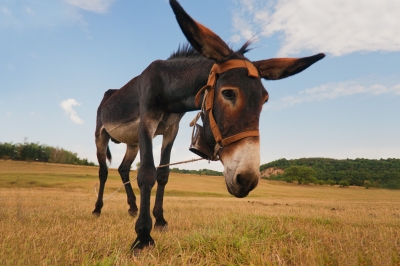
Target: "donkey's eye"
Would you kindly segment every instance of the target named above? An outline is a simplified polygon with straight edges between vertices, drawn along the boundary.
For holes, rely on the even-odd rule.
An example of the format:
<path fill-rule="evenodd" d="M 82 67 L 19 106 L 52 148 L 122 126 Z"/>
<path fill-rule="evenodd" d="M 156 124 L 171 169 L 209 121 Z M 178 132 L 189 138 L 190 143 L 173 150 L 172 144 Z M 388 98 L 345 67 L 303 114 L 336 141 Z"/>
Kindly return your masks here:
<path fill-rule="evenodd" d="M 233 100 L 235 98 L 235 94 L 233 90 L 224 90 L 223 92 L 222 90 L 222 95 L 223 95 L 225 99 L 229 100 Z"/>

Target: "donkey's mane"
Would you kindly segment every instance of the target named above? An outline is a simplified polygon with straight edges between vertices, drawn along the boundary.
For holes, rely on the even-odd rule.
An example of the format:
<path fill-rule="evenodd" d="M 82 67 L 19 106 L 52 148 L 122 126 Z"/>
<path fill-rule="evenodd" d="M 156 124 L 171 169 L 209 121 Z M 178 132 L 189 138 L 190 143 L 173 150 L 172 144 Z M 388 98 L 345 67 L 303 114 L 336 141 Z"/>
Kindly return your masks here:
<path fill-rule="evenodd" d="M 172 53 L 168 59 L 182 58 L 189 57 L 198 57 L 203 56 L 195 50 L 189 43 L 184 43 L 186 44 L 179 44 L 178 49 Z"/>
<path fill-rule="evenodd" d="M 184 43 L 186 44 L 179 45 L 177 50 L 172 53 L 168 59 L 174 59 L 192 57 L 202 57 L 202 55 L 195 50 L 189 43 Z M 252 49 L 250 46 L 254 41 L 255 40 L 248 40 L 240 49 L 235 52 L 242 55 L 243 55 Z"/>

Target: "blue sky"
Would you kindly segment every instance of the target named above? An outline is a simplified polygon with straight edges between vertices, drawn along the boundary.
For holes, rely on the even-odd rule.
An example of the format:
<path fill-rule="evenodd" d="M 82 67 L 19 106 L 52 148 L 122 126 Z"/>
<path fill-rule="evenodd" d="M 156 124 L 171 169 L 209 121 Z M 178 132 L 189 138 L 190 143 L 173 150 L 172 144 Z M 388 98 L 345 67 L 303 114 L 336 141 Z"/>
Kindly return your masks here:
<path fill-rule="evenodd" d="M 298 75 L 277 81 L 262 81 L 271 96 L 262 112 L 260 124 L 261 142 L 261 164 L 281 158 L 293 159 L 302 157 L 355 158 L 400 158 L 400 40 L 399 1 L 383 0 L 346 1 L 342 0 L 323 1 L 317 0 L 208 0 L 198 1 L 180 0 L 181 4 L 193 18 L 210 28 L 233 47 L 238 49 L 248 38 L 257 37 L 258 41 L 247 55 L 252 61 L 277 57 L 300 57 L 322 52 L 328 54 L 325 58 Z M 39 142 L 77 152 L 79 156 L 96 162 L 94 139 L 96 110 L 106 89 L 119 88 L 141 72 L 151 61 L 167 58 L 185 39 L 166 0 L 56 0 L 50 1 L 24 0 L 0 0 L 0 142 L 22 143 L 27 136 L 29 142 Z M 191 133 L 189 122 L 195 116 L 194 112 L 185 115 L 180 124 L 180 130 L 173 150 L 171 162 L 196 158 L 188 149 Z M 125 145 L 109 144 L 114 158 L 111 167 L 118 167 L 124 155 Z M 220 162 L 202 162 L 177 166 L 188 169 L 205 168 L 223 170 Z M 154 142 L 155 158 L 158 162 L 161 140 L 158 136 Z"/>

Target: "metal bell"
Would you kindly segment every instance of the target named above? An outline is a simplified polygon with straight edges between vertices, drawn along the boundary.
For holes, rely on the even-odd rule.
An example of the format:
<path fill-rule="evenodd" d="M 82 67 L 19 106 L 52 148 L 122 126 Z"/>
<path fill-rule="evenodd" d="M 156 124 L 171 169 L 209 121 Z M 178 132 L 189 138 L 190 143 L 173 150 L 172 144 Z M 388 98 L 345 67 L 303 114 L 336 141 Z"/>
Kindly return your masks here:
<path fill-rule="evenodd" d="M 190 151 L 203 158 L 208 160 L 212 160 L 214 157 L 214 149 L 210 146 L 208 144 L 205 140 L 204 138 L 203 127 L 196 123 L 193 128 L 192 135 L 192 139 L 191 144 L 189 148 Z"/>

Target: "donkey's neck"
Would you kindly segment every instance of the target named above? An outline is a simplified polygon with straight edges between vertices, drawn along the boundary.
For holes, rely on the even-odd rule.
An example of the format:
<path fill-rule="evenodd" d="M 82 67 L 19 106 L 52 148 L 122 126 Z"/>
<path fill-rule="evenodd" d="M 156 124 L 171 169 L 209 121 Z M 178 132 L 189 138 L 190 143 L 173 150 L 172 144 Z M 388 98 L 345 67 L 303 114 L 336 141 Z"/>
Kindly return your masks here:
<path fill-rule="evenodd" d="M 204 58 L 188 58 L 186 59 L 179 59 L 167 60 L 163 62 L 164 65 L 163 70 L 165 70 L 164 76 L 165 86 L 165 94 L 167 99 L 168 110 L 171 112 L 178 113 L 199 110 L 195 103 L 195 96 L 201 88 L 207 84 L 208 76 L 213 63 L 213 61 Z"/>

